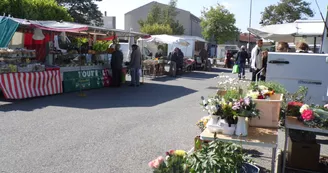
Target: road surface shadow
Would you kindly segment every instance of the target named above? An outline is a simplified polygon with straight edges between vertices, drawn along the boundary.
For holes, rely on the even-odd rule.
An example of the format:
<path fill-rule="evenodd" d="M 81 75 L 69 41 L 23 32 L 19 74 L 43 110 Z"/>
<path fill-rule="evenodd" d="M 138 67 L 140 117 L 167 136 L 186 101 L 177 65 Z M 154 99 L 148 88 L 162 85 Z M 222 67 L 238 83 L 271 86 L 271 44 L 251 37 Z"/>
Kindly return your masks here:
<path fill-rule="evenodd" d="M 117 108 L 118 107 L 151 107 L 167 102 L 177 99 L 196 92 L 197 91 L 185 87 L 160 84 L 146 83 L 138 87 L 129 87 L 125 85 L 120 88 L 105 88 L 85 91 L 86 97 L 81 97 L 77 95 L 80 93 L 65 93 L 58 95 L 13 101 L 5 101 L 3 105 L 0 101 L 0 112 L 17 111 L 32 111 L 36 109 L 40 109 L 48 106 L 67 107 L 87 109 Z"/>
<path fill-rule="evenodd" d="M 263 153 L 258 151 L 259 150 L 249 149 L 243 149 L 243 153 L 244 152 L 248 154 L 252 156 L 250 157 L 257 158 L 262 157 Z"/>

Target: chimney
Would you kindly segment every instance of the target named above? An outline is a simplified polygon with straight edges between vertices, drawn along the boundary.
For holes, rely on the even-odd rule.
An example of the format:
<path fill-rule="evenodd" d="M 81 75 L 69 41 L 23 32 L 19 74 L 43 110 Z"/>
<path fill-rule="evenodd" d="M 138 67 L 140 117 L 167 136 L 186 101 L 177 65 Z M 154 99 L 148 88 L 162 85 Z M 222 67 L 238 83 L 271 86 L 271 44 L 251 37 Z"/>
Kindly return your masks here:
<path fill-rule="evenodd" d="M 104 14 L 105 18 L 107 15 L 107 11 L 105 11 Z"/>

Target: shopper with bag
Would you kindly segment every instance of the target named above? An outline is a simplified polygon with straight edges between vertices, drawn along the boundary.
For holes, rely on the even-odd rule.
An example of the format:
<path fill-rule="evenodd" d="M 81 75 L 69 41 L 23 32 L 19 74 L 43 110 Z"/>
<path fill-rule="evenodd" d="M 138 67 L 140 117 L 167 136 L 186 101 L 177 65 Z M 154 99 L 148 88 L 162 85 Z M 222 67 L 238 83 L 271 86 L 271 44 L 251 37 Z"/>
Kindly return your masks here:
<path fill-rule="evenodd" d="M 237 54 L 236 64 L 238 65 L 238 73 L 237 71 L 239 79 L 241 79 L 241 78 L 245 79 L 245 72 L 246 62 L 248 58 L 248 53 L 246 51 L 245 46 L 241 46 L 241 52 L 240 50 Z"/>
<path fill-rule="evenodd" d="M 132 49 L 130 65 L 129 64 L 131 77 L 131 82 L 130 86 L 140 86 L 140 72 L 139 72 L 141 68 L 141 54 L 140 49 L 136 44 L 132 45 Z"/>

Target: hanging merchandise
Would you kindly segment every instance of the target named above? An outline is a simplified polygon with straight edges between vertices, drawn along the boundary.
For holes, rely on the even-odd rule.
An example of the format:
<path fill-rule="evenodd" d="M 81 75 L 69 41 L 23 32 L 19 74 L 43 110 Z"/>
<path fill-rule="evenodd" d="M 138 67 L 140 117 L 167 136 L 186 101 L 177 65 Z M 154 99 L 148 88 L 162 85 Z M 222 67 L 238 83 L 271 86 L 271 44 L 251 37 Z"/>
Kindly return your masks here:
<path fill-rule="evenodd" d="M 43 40 L 45 37 L 41 29 L 37 28 L 35 28 L 34 31 L 34 35 L 31 37 L 35 40 Z"/>
<path fill-rule="evenodd" d="M 64 43 L 66 43 L 66 39 L 67 35 L 66 37 L 66 32 L 61 32 L 60 37 L 61 41 Z"/>

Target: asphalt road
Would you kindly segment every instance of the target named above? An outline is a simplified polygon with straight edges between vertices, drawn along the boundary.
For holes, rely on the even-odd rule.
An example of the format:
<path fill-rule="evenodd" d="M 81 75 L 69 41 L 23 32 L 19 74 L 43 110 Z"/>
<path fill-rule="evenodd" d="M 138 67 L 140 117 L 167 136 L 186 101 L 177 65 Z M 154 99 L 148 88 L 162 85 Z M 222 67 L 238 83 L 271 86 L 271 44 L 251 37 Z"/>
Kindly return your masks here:
<path fill-rule="evenodd" d="M 68 173 L 142 173 L 151 172 L 148 162 L 171 149 L 179 149 L 188 150 L 192 148 L 194 137 L 198 135 L 200 131 L 195 124 L 205 114 L 199 106 L 201 96 L 205 97 L 214 94 L 216 85 L 218 81 L 217 76 L 224 70 L 216 69 L 212 72 L 193 72 L 177 78 L 164 77 L 152 80 L 148 79 L 142 87 L 134 88 L 125 86 L 121 88 L 108 88 L 86 91 L 86 97 L 79 97 L 77 93 L 73 93 L 11 102 L 0 100 L 0 173 L 55 173 L 59 172 Z M 249 148 L 254 155 L 254 159 L 261 167 L 270 169 L 271 151 L 266 148 L 254 148 Z M 231 70 L 226 72 L 231 76 Z"/>

